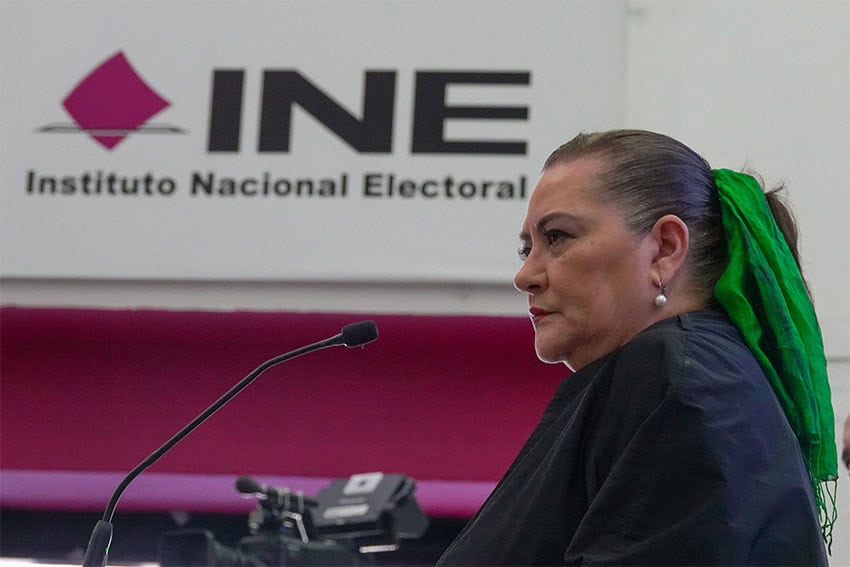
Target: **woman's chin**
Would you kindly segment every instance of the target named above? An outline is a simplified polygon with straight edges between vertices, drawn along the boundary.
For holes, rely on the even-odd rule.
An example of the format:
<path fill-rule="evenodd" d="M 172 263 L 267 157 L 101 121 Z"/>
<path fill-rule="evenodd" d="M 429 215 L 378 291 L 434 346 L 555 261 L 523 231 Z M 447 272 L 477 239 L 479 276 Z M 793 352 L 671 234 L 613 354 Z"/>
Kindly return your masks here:
<path fill-rule="evenodd" d="M 536 353 L 540 361 L 550 364 L 566 363 L 565 357 L 561 351 L 552 347 L 552 346 L 538 341 L 535 345 Z"/>

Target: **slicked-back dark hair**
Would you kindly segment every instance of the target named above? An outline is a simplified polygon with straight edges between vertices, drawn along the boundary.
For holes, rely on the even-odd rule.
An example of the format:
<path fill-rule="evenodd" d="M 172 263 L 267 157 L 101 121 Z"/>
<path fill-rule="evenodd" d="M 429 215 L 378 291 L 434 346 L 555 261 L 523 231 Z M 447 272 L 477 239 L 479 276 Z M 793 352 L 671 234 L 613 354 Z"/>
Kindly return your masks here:
<path fill-rule="evenodd" d="M 613 130 L 580 134 L 554 151 L 545 162 L 544 170 L 582 157 L 598 158 L 601 164 L 597 174 L 598 185 L 593 189 L 600 200 L 617 206 L 624 214 L 627 225 L 637 234 L 647 233 L 659 218 L 668 214 L 676 215 L 688 226 L 690 243 L 688 260 L 692 282 L 707 302 L 712 302 L 714 286 L 725 269 L 728 256 L 714 176 L 707 161 L 684 144 L 665 135 L 643 130 Z M 796 228 L 790 211 L 775 190 L 767 194 L 768 203 L 799 265 Z"/>

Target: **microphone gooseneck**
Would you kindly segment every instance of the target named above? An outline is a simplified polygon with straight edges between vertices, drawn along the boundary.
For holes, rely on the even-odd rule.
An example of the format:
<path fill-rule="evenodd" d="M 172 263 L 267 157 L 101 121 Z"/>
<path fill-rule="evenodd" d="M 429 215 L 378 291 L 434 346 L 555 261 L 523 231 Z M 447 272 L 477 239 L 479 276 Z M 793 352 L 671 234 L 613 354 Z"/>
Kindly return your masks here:
<path fill-rule="evenodd" d="M 266 361 L 231 388 L 211 405 L 129 472 L 115 490 L 104 512 L 102 519 L 98 521 L 92 533 L 82 566 L 87 567 L 105 567 L 107 560 L 109 547 L 112 537 L 112 526 L 111 522 L 117 503 L 127 486 L 140 474 L 250 384 L 269 368 L 283 362 L 314 351 L 333 346 L 343 345 L 351 347 L 364 345 L 375 340 L 378 334 L 374 321 L 363 321 L 346 325 L 338 335 L 310 344 L 280 355 Z"/>

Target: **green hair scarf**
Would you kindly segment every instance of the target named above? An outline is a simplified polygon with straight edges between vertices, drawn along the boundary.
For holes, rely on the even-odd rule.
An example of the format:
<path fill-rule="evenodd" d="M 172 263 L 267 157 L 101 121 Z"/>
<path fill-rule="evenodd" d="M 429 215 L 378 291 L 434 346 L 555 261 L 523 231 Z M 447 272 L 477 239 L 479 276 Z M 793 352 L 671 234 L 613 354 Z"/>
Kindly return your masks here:
<path fill-rule="evenodd" d="M 814 489 L 824 539 L 831 548 L 832 529 L 836 518 L 834 485 L 837 478 L 837 455 L 834 433 L 834 418 L 821 333 L 805 282 L 790 249 L 771 212 L 761 186 L 752 176 L 725 169 L 713 170 L 720 203 L 729 256 L 728 266 L 715 286 L 714 295 L 741 332 L 746 343 L 762 367 L 798 440 Z"/>

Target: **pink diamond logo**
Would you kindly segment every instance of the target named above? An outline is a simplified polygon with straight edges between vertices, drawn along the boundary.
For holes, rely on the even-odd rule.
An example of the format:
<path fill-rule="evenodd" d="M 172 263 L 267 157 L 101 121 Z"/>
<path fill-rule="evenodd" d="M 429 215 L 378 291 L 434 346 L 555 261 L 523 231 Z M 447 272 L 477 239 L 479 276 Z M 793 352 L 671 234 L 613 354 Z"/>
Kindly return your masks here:
<path fill-rule="evenodd" d="M 82 131 L 86 132 L 96 141 L 106 148 L 111 150 L 131 133 L 139 131 L 151 118 L 170 105 L 140 77 L 130 64 L 122 52 L 118 52 L 95 69 L 70 92 L 63 102 L 64 107 Z"/>

